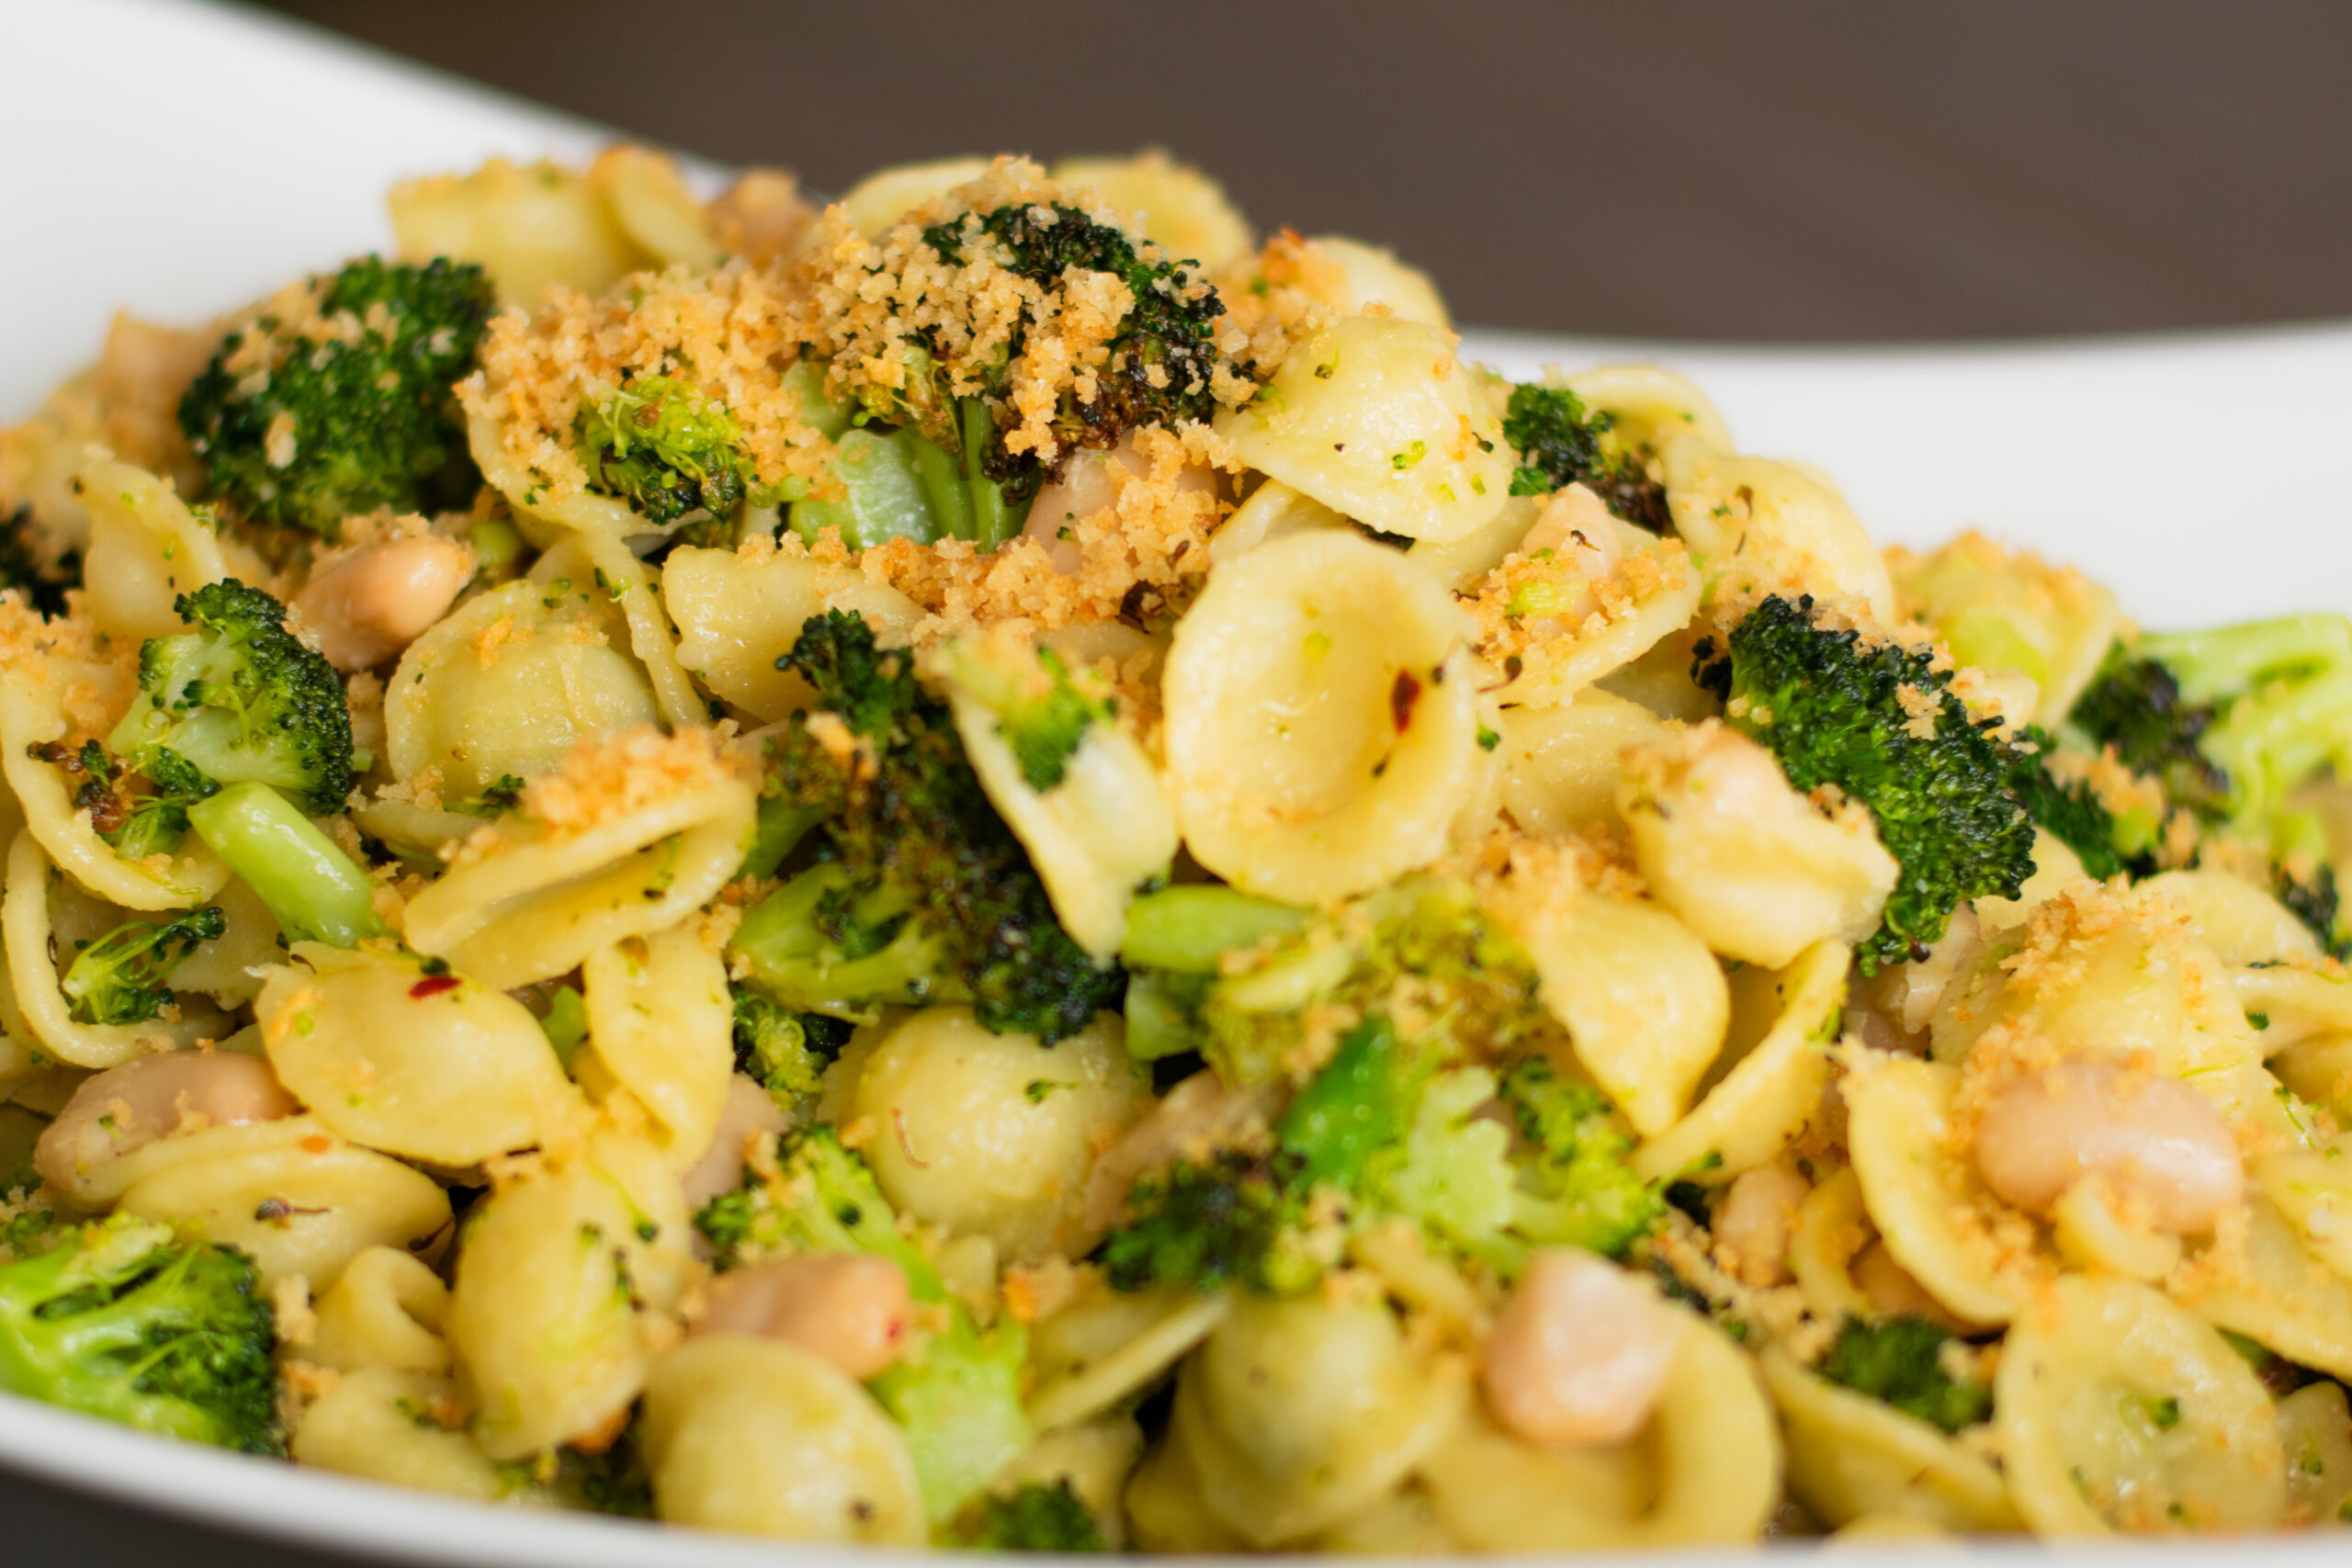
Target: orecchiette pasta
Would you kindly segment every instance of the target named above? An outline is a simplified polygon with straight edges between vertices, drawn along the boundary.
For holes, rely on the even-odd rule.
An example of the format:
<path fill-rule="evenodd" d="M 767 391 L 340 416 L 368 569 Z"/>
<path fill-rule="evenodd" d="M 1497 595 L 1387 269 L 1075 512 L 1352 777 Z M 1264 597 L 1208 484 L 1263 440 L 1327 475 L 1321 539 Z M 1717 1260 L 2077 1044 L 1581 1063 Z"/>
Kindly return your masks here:
<path fill-rule="evenodd" d="M 694 1339 L 662 1359 L 647 1385 L 644 1443 L 658 1509 L 663 1519 L 743 1533 L 814 1540 L 911 1545 L 925 1540 L 923 1510 L 904 1438 L 866 1393 L 820 1358 L 776 1340 L 721 1334 Z"/>
<path fill-rule="evenodd" d="M 1326 1529 L 1385 1495 L 1460 1419 L 1467 1393 L 1466 1369 L 1459 1359 L 1409 1347 L 1385 1306 L 1375 1302 L 1352 1304 L 1308 1301 L 1238 1303 L 1179 1375 L 1175 1423 L 1182 1431 L 1208 1510 L 1256 1546 L 1273 1546 Z"/>
<path fill-rule="evenodd" d="M 522 1458 L 600 1429 L 644 1390 L 648 1371 L 678 1331 L 671 1314 L 682 1284 L 687 1217 L 677 1177 L 668 1158 L 650 1142 L 606 1131 L 563 1164 L 526 1174 L 486 1200 L 472 1214 L 458 1264 L 447 1319 L 447 1335 L 474 1408 L 476 1438 L 493 1459 Z"/>
<path fill-rule="evenodd" d="M 628 1514 L 780 1540 L 1049 1551 L 1540 1552 L 2325 1526 L 2352 1506 L 2352 620 L 2323 614 L 2185 634 L 2144 632 L 2079 573 L 1972 534 L 1934 553 L 1877 549 L 1826 476 L 1746 452 L 1696 387 L 1644 364 L 1509 376 L 1466 360 L 1433 281 L 1375 244 L 1251 229 L 1208 175 L 1166 158 L 953 159 L 878 171 L 824 206 L 763 168 L 708 203 L 665 155 L 621 145 L 580 169 L 499 162 L 394 194 L 397 258 L 359 257 L 189 332 L 119 318 L 97 359 L 0 446 L 0 1402 L 16 1396 L 482 1505 Z"/>
<path fill-rule="evenodd" d="M 280 1080 L 327 1126 L 366 1146 L 448 1168 L 463 1168 L 548 1140 L 577 1116 L 578 1099 L 535 1019 L 511 997 L 453 975 L 428 973 L 408 957 L 304 943 L 295 947 L 292 964 L 271 969 L 255 1004 L 266 1049 Z"/>
<path fill-rule="evenodd" d="M 1080 1223 L 1090 1163 L 1143 1108 L 1140 1074 L 1121 1048 L 1117 1024 L 1104 1021 L 1048 1048 L 1019 1035 L 989 1032 L 964 1008 L 941 1008 L 913 1013 L 878 1040 L 858 1068 L 849 1102 L 849 1119 L 875 1130 L 864 1151 L 891 1201 L 924 1221 L 989 1238 L 1008 1258 L 1032 1258 L 1047 1254 Z"/>
<path fill-rule="evenodd" d="M 1463 618 L 1442 590 L 1383 547 L 1332 531 L 1275 541 L 1223 568 L 1178 629 L 1164 675 L 1169 784 L 1186 845 L 1204 865 L 1250 891 L 1304 904 L 1367 890 L 1442 854 L 1461 798 L 1490 759 L 1479 747 L 1477 708 Z"/>
<path fill-rule="evenodd" d="M 1451 335 L 1442 329 L 1392 315 L 1347 317 L 1299 346 L 1268 386 L 1245 408 L 1218 417 L 1218 430 L 1238 459 L 1326 505 L 1386 533 L 1442 542 L 1469 535 L 1502 510 L 1511 478 L 1499 423 L 1470 372 L 1455 359 Z"/>
<path fill-rule="evenodd" d="M 2007 1340 L 1996 1379 L 1996 1412 L 2011 1496 L 2027 1522 L 2041 1532 L 2067 1536 L 2182 1529 L 2251 1529 L 2278 1523 L 2285 1511 L 2284 1465 L 2271 1403 L 2253 1371 L 2213 1329 L 2146 1286 L 2066 1274 L 2038 1293 Z"/>

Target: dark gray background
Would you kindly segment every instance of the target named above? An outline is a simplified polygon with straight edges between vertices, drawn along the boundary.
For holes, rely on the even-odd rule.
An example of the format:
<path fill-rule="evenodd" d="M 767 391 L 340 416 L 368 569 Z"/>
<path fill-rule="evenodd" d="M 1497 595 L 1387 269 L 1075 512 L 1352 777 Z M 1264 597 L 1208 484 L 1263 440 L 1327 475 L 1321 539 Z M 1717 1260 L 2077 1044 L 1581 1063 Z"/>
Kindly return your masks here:
<path fill-rule="evenodd" d="M 1073 3 L 763 5 L 718 0 L 286 0 L 277 8 L 628 130 L 723 161 L 776 163 L 832 191 L 879 164 L 965 152 L 1100 152 L 1159 143 L 1216 172 L 1254 222 L 1378 239 L 1433 272 L 1464 322 L 1592 333 L 1804 340 L 2075 333 L 2352 316 L 2352 7 L 2319 0 L 1999 0 L 1931 7 L 1874 0 L 1527 0 L 1492 4 Z M 309 1568 L 329 1561 L 130 1515 L 0 1475 L 0 1536 L 7 1561 Z"/>

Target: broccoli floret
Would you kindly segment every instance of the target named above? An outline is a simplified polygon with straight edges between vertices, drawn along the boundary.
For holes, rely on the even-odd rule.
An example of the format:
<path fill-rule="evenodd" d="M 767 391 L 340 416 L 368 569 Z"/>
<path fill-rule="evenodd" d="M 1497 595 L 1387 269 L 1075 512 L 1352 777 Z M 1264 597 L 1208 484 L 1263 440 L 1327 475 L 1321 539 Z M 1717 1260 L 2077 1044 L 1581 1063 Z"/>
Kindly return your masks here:
<path fill-rule="evenodd" d="M 2159 779 L 2172 803 L 2193 811 L 2203 822 L 2245 827 L 2278 807 L 2292 789 L 2324 766 L 2352 764 L 2352 620 L 2312 615 L 2191 633 L 2149 635 L 2112 651 L 2102 671 L 2068 715 L 2067 725 L 2096 745 L 2112 745 L 2126 766 Z"/>
<path fill-rule="evenodd" d="M 44 549 L 37 537 L 38 530 L 30 503 L 22 503 L 0 524 L 0 590 L 17 591 L 34 610 L 48 617 L 62 616 L 67 611 L 65 591 L 80 582 L 80 559 L 78 551 Z"/>
<path fill-rule="evenodd" d="M 1537 999 L 1535 971 L 1522 950 L 1482 914 L 1470 889 L 1459 884 L 1419 879 L 1367 897 L 1341 912 L 1300 919 L 1293 933 L 1258 945 L 1250 962 L 1208 981 L 1193 1008 L 1199 1032 L 1193 1044 L 1231 1084 L 1272 1082 L 1306 1043 L 1310 1014 L 1328 1007 L 1364 1017 L 1388 1014 L 1400 989 L 1422 998 L 1414 1011 L 1414 1035 L 1399 1042 L 1414 1056 L 1451 1057 L 1473 1046 L 1503 1055 L 1552 1025 Z"/>
<path fill-rule="evenodd" d="M 175 1244 L 166 1225 L 125 1215 L 77 1228 L 50 1251 L 0 1267 L 0 1388 L 144 1430 L 261 1454 L 284 1451 L 277 1423 L 274 1318 L 250 1258 L 222 1247 Z"/>
<path fill-rule="evenodd" d="M 1510 482 L 1510 495 L 1544 495 L 1579 482 L 1592 490 L 1616 516 L 1662 534 L 1672 530 L 1663 486 L 1650 478 L 1638 455 L 1626 449 L 1615 434 L 1611 415 L 1589 410 L 1572 390 L 1533 383 L 1515 385 L 1508 400 L 1503 427 L 1505 436 L 1521 457 Z"/>
<path fill-rule="evenodd" d="M 1133 296 L 1100 365 L 1091 367 L 1091 396 L 1066 390 L 1051 421 L 1061 453 L 1113 446 L 1134 427 L 1205 421 L 1216 410 L 1212 381 L 1220 363 L 1214 325 L 1225 308 L 1213 288 L 1182 264 L 1068 206 L 1025 204 L 964 215 L 924 231 L 927 246 L 947 265 L 995 267 L 1037 286 L 1047 296 L 1010 324 L 993 320 L 970 331 L 922 325 L 899 341 L 892 374 L 866 378 L 856 392 L 866 429 L 842 438 L 839 477 L 850 495 L 797 503 L 791 524 L 806 538 L 829 526 L 860 547 L 891 535 L 967 537 L 990 549 L 1019 533 L 1028 505 L 1051 472 L 1034 452 L 1009 449 L 1013 364 L 1024 355 L 1030 331 L 1059 311 L 1057 300 L 1071 272 L 1111 275 Z M 976 338 L 990 345 L 979 355 L 958 346 Z"/>
<path fill-rule="evenodd" d="M 425 512 L 469 503 L 479 483 L 451 387 L 470 370 L 495 298 L 481 267 L 438 258 L 424 265 L 390 265 L 370 255 L 307 283 L 289 314 L 279 304 L 231 332 L 179 403 L 179 423 L 207 472 L 208 493 L 248 516 L 331 536 L 347 515 L 375 511 Z"/>
<path fill-rule="evenodd" d="M 1027 1337 L 1019 1323 L 1007 1317 L 982 1330 L 920 1246 L 904 1233 L 864 1159 L 842 1146 L 832 1128 L 818 1127 L 787 1134 L 779 1143 L 776 1177 L 768 1181 L 747 1170 L 745 1187 L 708 1203 L 695 1219 L 724 1269 L 772 1253 L 869 1252 L 891 1259 L 905 1272 L 910 1295 L 942 1325 L 868 1385 L 887 1411 L 904 1427 L 928 1513 L 934 1521 L 951 1519 L 1031 1438 L 1020 1393 Z"/>
<path fill-rule="evenodd" d="M 794 649 L 778 663 L 800 673 L 859 741 L 856 755 L 837 755 L 797 715 L 776 743 L 769 788 L 786 806 L 821 814 L 816 863 L 747 915 L 732 944 L 750 969 L 745 984 L 781 1007 L 857 1020 L 889 1003 L 968 999 L 984 1027 L 1054 1042 L 1084 1028 L 1098 1009 L 1117 1007 L 1125 977 L 1117 967 L 1099 968 L 1061 927 L 1026 852 L 989 804 L 964 753 L 947 709 L 918 686 L 907 654 L 879 650 L 861 616 L 837 610 L 808 619 Z"/>
<path fill-rule="evenodd" d="M 1039 648 L 1011 665 L 960 639 L 944 646 L 942 655 L 947 676 L 960 691 L 970 694 L 994 715 L 999 731 L 1011 749 L 1029 787 L 1042 794 L 1057 788 L 1066 776 L 1069 763 L 1091 727 L 1114 718 L 1113 705 L 1079 688 L 1066 661 L 1050 648 Z"/>
<path fill-rule="evenodd" d="M 1199 1161 L 1181 1158 L 1138 1178 L 1129 1195 L 1125 1218 L 1103 1243 L 1100 1259 L 1113 1289 L 1133 1292 L 1184 1284 L 1206 1292 L 1237 1283 L 1275 1295 L 1305 1290 L 1320 1276 L 1321 1268 L 1306 1239 L 1306 1190 L 1300 1157 L 1291 1151 L 1227 1148 Z"/>
<path fill-rule="evenodd" d="M 728 407 L 672 377 L 634 378 L 580 414 L 576 428 L 576 450 L 592 489 L 623 500 L 652 524 L 667 525 L 700 510 L 715 519 L 727 520 L 752 490 L 740 427 Z"/>
<path fill-rule="evenodd" d="M 755 1079 L 781 1102 L 789 1103 L 814 1093 L 825 1066 L 839 1054 L 851 1030 L 844 1021 L 820 1014 L 790 1012 L 745 989 L 734 994 L 734 1040 L 737 1070 Z"/>
<path fill-rule="evenodd" d="M 2014 754 L 1994 733 L 1997 720 L 1973 720 L 1928 649 L 1913 649 L 1818 624 L 1810 595 L 1794 600 L 1768 596 L 1734 627 L 1721 654 L 1711 637 L 1698 643 L 1692 676 L 1727 700 L 1732 723 L 1772 750 L 1795 789 L 1804 794 L 1827 784 L 1868 807 L 1901 872 L 1878 931 L 1857 946 L 1863 973 L 1921 956 L 1943 933 L 1956 904 L 1981 897 L 2014 897 L 2032 870 L 2032 820 L 2009 784 Z"/>
<path fill-rule="evenodd" d="M 967 263 L 982 253 L 1012 272 L 1047 289 L 1057 288 L 1070 270 L 1111 274 L 1125 284 L 1134 299 L 1096 377 L 1095 395 L 1089 400 L 1067 391 L 1054 421 L 1056 435 L 1068 447 L 1110 448 L 1132 427 L 1205 421 L 1216 409 L 1211 383 L 1220 357 L 1215 344 L 1215 322 L 1226 310 L 1216 291 L 1192 270 L 1198 264 L 1171 260 L 1148 244 L 1140 249 L 1126 233 L 1065 205 L 1021 204 L 962 217 L 925 231 L 925 242 L 944 259 Z M 1033 457 L 1005 451 L 1001 435 L 992 434 L 985 466 L 988 475 L 1033 493 L 1042 471 Z"/>
<path fill-rule="evenodd" d="M 967 1513 L 963 1542 L 973 1549 L 991 1551 L 1097 1552 L 1108 1551 L 1108 1545 L 1094 1517 L 1065 1476 L 1049 1483 L 1027 1482 L 1009 1495 L 991 1494 Z"/>
<path fill-rule="evenodd" d="M 1293 1099 L 1274 1128 L 1278 1143 L 1299 1160 L 1299 1178 L 1309 1186 L 1329 1184 L 1351 1190 L 1357 1186 L 1376 1154 L 1396 1145 L 1409 1125 L 1424 1071 L 1419 1055 L 1400 1052 L 1396 1027 L 1387 1017 L 1371 1017 L 1342 1036 L 1329 1060 Z"/>
<path fill-rule="evenodd" d="M 1816 1371 L 1829 1381 L 1884 1402 L 1950 1434 L 1988 1419 L 1992 1409 L 1992 1390 L 1982 1382 L 1953 1380 L 1942 1367 L 1941 1349 L 1953 1335 L 1917 1315 L 1901 1315 L 1869 1323 L 1848 1319 Z"/>
<path fill-rule="evenodd" d="M 1635 1176 L 1629 1162 L 1634 1143 L 1598 1089 L 1558 1075 L 1545 1059 L 1530 1056 L 1512 1065 L 1500 1076 L 1499 1099 L 1511 1116 L 1525 1149 L 1519 1161 L 1522 1183 L 1537 1201 L 1525 1206 L 1519 1224 L 1522 1232 L 1548 1242 L 1567 1242 L 1612 1257 L 1622 1257 L 1635 1240 L 1655 1229 L 1666 1208 L 1657 1186 Z"/>
<path fill-rule="evenodd" d="M 169 921 L 130 920 L 81 949 L 59 984 L 77 1021 L 97 1025 L 129 1024 L 154 1019 L 173 997 L 166 981 L 171 971 L 202 942 L 220 939 L 226 927 L 221 908 L 208 906 Z"/>
<path fill-rule="evenodd" d="M 2087 874 L 2104 881 L 2125 869 L 2124 857 L 2118 845 L 2119 824 L 2085 779 L 2061 784 L 2049 767 L 2049 757 L 2056 742 L 2047 732 L 2030 725 L 2019 730 L 2011 747 L 2012 761 L 2008 784 L 2033 821 L 2075 852 Z"/>
<path fill-rule="evenodd" d="M 296 795 L 318 816 L 342 811 L 354 780 L 354 744 L 344 685 L 331 664 L 284 629 L 285 606 L 267 593 L 229 579 L 177 598 L 175 608 L 194 631 L 146 641 L 140 652 L 140 695 L 107 739 L 107 748 L 169 794 L 191 782 L 187 772 L 223 784 L 256 781 Z M 157 758 L 159 750 L 173 753 L 173 761 Z"/>
<path fill-rule="evenodd" d="M 1542 1066 L 1515 1068 L 1516 1082 L 1501 1082 L 1485 1066 L 1440 1072 L 1422 1091 L 1408 1134 L 1374 1160 L 1365 1184 L 1374 1205 L 1411 1217 L 1450 1246 L 1509 1276 L 1516 1273 L 1535 1246 L 1573 1245 L 1619 1257 L 1654 1226 L 1663 1209 L 1658 1197 L 1623 1162 L 1633 1139 L 1614 1123 L 1599 1094 L 1553 1077 Z M 1521 1136 L 1483 1114 L 1498 1099 L 1510 1112 Z"/>
<path fill-rule="evenodd" d="M 149 748 L 139 759 L 150 789 L 143 793 L 125 793 L 115 796 L 115 813 L 102 822 L 94 812 L 94 825 L 123 858 L 137 861 L 155 853 L 175 853 L 183 841 L 189 826 L 188 808 L 218 794 L 221 786 L 168 747 Z M 103 751 L 94 741 L 88 749 Z"/>

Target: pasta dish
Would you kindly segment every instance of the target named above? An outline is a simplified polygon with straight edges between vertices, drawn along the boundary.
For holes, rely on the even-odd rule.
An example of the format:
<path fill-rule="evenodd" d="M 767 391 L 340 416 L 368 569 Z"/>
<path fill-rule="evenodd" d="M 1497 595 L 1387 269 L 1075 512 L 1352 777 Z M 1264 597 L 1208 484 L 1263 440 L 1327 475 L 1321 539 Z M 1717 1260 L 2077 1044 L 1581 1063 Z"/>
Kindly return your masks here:
<path fill-rule="evenodd" d="M 662 155 L 617 146 L 584 168 L 495 163 L 391 193 L 391 244 L 196 326 L 116 318 L 93 366 L 0 440 L 0 1391 L 153 1432 L 445 1495 L 802 1540 L 1048 1551 L 1528 1552 L 1837 1537 L 2257 1532 L 2352 1517 L 2352 620 L 2324 614 L 2203 631 L 2145 630 L 2089 575 L 1974 533 L 1927 552 L 1874 546 L 1826 476 L 1745 451 L 1700 389 L 1652 365 L 1567 366 L 1521 383 L 1465 359 L 1431 280 L 1363 242 L 1253 232 L 1207 175 L 1165 158 L 958 160 L 881 171 L 823 206 L 770 170 L 704 200 Z"/>

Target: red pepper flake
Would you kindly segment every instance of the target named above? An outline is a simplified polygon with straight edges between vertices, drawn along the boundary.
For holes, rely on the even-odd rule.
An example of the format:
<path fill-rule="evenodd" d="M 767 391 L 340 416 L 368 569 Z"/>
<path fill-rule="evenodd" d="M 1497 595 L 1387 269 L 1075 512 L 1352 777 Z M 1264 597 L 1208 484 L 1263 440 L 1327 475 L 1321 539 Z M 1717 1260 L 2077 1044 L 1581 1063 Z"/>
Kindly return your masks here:
<path fill-rule="evenodd" d="M 299 1145 L 303 1151 L 315 1155 L 324 1154 L 334 1147 L 333 1140 L 322 1134 L 313 1134 L 303 1138 Z"/>
<path fill-rule="evenodd" d="M 1408 729 L 1414 711 L 1423 689 L 1421 682 L 1409 671 L 1400 670 L 1396 674 L 1390 696 L 1390 703 L 1395 728 L 1399 734 Z"/>
<path fill-rule="evenodd" d="M 456 988 L 462 983 L 455 975 L 443 974 L 426 976 L 411 987 L 409 995 L 414 999 L 425 999 Z"/>

